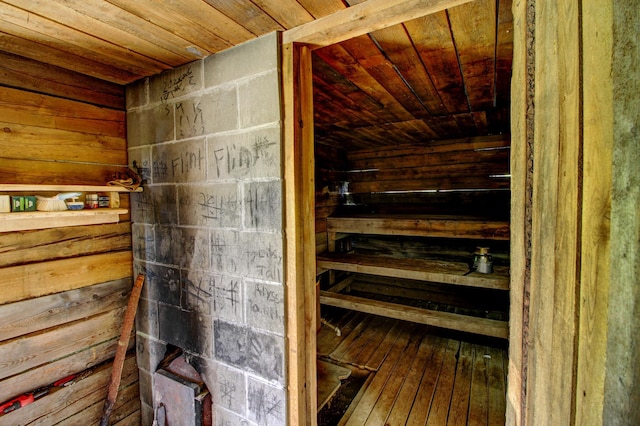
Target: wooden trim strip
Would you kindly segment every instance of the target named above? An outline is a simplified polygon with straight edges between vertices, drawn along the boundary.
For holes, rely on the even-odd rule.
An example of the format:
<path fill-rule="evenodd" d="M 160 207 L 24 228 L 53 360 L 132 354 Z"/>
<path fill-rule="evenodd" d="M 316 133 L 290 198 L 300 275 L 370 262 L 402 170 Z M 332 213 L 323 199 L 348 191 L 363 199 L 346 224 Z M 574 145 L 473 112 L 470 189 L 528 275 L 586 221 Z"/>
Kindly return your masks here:
<path fill-rule="evenodd" d="M 312 45 L 317 48 L 337 43 L 381 29 L 467 3 L 472 0 L 370 0 L 283 32 L 283 43 L 303 43 Z"/>

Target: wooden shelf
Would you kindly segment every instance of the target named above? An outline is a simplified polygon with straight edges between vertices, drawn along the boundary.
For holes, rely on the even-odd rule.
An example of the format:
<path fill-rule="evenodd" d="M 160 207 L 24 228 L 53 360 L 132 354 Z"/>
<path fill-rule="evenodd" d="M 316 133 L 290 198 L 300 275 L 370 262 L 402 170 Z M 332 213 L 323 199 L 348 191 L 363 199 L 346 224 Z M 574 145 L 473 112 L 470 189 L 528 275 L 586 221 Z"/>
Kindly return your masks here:
<path fill-rule="evenodd" d="M 0 193 L 5 192 L 27 192 L 31 193 L 42 192 L 117 192 L 121 193 L 132 192 L 142 192 L 142 186 L 133 191 L 119 186 L 107 186 L 85 185 L 48 185 L 26 184 L 0 184 Z"/>
<path fill-rule="evenodd" d="M 338 253 L 324 253 L 317 256 L 318 274 L 324 270 L 336 270 L 359 273 L 442 283 L 501 290 L 509 290 L 508 268 L 495 266 L 492 274 L 483 274 L 475 272 L 465 275 L 469 269 L 468 265 L 462 262 L 454 262 L 409 258 L 398 258 Z"/>
<path fill-rule="evenodd" d="M 379 301 L 366 298 L 324 291 L 320 291 L 320 303 L 326 305 L 362 312 L 439 327 L 504 339 L 508 339 L 508 322 L 446 312 L 431 310 L 387 302 Z"/>
<path fill-rule="evenodd" d="M 327 233 L 364 234 L 431 237 L 503 240 L 509 240 L 509 221 L 493 221 L 470 217 L 422 215 L 394 215 L 362 214 L 345 217 L 327 217 Z"/>
<path fill-rule="evenodd" d="M 128 209 L 118 209 L 101 208 L 97 209 L 73 210 L 50 212 L 35 211 L 29 212 L 0 213 L 0 232 L 9 232 L 60 227 L 87 225 L 111 223 L 116 223 L 120 221 L 119 216 L 127 213 Z"/>

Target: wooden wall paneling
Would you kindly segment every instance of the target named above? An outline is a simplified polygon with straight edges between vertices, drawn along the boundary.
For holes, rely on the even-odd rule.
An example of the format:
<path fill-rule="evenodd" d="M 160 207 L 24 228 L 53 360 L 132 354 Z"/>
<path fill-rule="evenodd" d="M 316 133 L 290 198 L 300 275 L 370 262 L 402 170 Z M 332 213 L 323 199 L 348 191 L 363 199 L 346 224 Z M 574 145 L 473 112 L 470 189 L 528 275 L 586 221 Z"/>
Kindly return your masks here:
<path fill-rule="evenodd" d="M 125 309 L 118 308 L 106 313 L 99 314 L 89 318 L 76 321 L 31 334 L 4 341 L 0 345 L 1 365 L 0 375 L 2 379 L 18 374 L 54 359 L 70 356 L 86 347 L 90 347 L 118 336 L 122 322 L 122 318 Z"/>
<path fill-rule="evenodd" d="M 81 319 L 91 317 L 106 311 L 122 308 L 126 306 L 132 283 L 131 277 L 92 286 L 13 303 L 0 305 L 0 341 L 6 340 Z"/>
<path fill-rule="evenodd" d="M 530 220 L 532 159 L 530 145 L 533 134 L 529 125 L 532 117 L 527 112 L 533 113 L 532 90 L 531 73 L 532 67 L 528 66 L 532 57 L 531 23 L 527 16 L 528 1 L 514 1 L 513 6 L 514 40 L 511 88 L 511 190 L 510 219 L 511 228 L 510 243 L 510 256 L 511 262 L 510 277 L 510 321 L 506 415 L 506 425 L 521 425 L 525 410 L 527 354 L 526 347 L 528 336 L 528 299 L 530 252 Z"/>
<path fill-rule="evenodd" d="M 0 109 L 3 121 L 12 123 L 85 133 L 123 138 L 126 136 L 125 123 L 125 112 L 101 107 L 73 100 L 63 99 L 6 87 L 0 87 Z"/>
<path fill-rule="evenodd" d="M 70 386 L 61 388 L 31 404 L 2 417 L 3 424 L 12 425 L 38 425 L 57 424 L 61 422 L 81 424 L 92 424 L 91 419 L 87 410 L 93 407 L 92 414 L 95 421 L 99 420 L 110 376 L 110 364 L 103 364 L 96 368 L 92 374 Z M 127 394 L 131 399 L 131 385 L 135 386 L 137 382 L 137 366 L 135 360 L 135 355 L 131 354 L 127 359 L 123 371 L 123 379 L 121 383 L 121 388 L 125 397 L 122 401 L 126 400 Z"/>
<path fill-rule="evenodd" d="M 128 221 L 119 223 L 91 226 L 56 228 L 15 233 L 0 233 L 0 267 L 44 261 L 93 254 L 131 249 L 131 225 Z"/>
<path fill-rule="evenodd" d="M 71 27 L 46 18 L 39 14 L 37 7 L 45 7 L 52 3 L 44 2 L 39 5 L 33 2 L 28 2 L 24 0 L 9 0 L 19 6 L 14 6 L 4 2 L 0 4 L 0 9 L 4 18 L 0 26 L 11 26 L 12 32 L 18 34 L 22 37 L 56 49 L 62 48 L 79 56 L 88 58 L 134 74 L 138 76 L 142 76 L 149 72 L 159 73 L 170 66 L 121 46 L 109 43 L 104 43 L 98 38 Z M 29 8 L 35 8 L 35 12 L 30 12 Z"/>
<path fill-rule="evenodd" d="M 635 21 L 631 18 L 625 18 L 630 26 L 614 24 L 613 10 L 618 7 L 615 1 L 583 1 L 581 11 L 582 62 L 583 130 L 583 154 L 584 172 L 582 178 L 582 218 L 580 289 L 578 306 L 579 314 L 579 336 L 577 344 L 577 356 L 575 400 L 575 424 L 588 423 L 595 425 L 634 422 L 632 418 L 622 411 L 613 418 L 603 417 L 605 393 L 605 376 L 610 373 L 616 383 L 626 382 L 629 387 L 619 397 L 624 399 L 615 402 L 617 407 L 635 405 L 637 421 L 638 400 L 633 400 L 633 391 L 637 399 L 638 393 L 627 380 L 631 376 L 638 377 L 638 363 L 632 366 L 633 373 L 620 371 L 615 373 L 606 371 L 608 324 L 622 306 L 610 305 L 610 288 L 619 285 L 629 286 L 638 285 L 638 277 L 624 284 L 611 275 L 611 254 L 612 186 L 614 167 L 620 167 L 613 162 L 614 136 L 619 128 L 627 127 L 614 114 L 614 107 L 624 108 L 613 95 L 614 82 L 612 75 L 619 65 L 613 62 L 614 43 L 624 38 L 626 30 L 634 34 L 638 26 L 638 3 L 628 4 L 629 10 L 634 9 Z M 618 213 L 627 218 L 637 217 L 638 205 L 628 211 Z M 614 84 L 620 84 L 627 79 L 637 81 L 632 72 Z M 637 323 L 637 307 L 635 317 L 624 318 L 625 323 Z M 637 243 L 639 239 L 628 234 L 620 237 Z M 633 252 L 623 254 L 632 262 Z M 625 338 L 621 336 L 611 336 L 612 340 Z M 626 52 L 629 46 L 617 47 Z M 633 97 L 637 106 L 637 93 Z M 631 89 L 625 86 L 624 91 Z M 637 40 L 637 35 L 631 35 Z"/>
<path fill-rule="evenodd" d="M 578 9 L 574 3 L 536 2 L 536 42 L 535 93 L 536 113 L 534 127 L 532 253 L 530 310 L 533 320 L 530 325 L 530 332 L 536 344 L 531 344 L 528 351 L 527 398 L 526 422 L 532 424 L 557 424 L 571 418 L 574 393 L 574 341 L 576 330 L 576 298 L 579 285 L 577 260 L 580 256 L 578 246 L 582 209 L 579 204 L 580 146 L 579 40 Z"/>
<path fill-rule="evenodd" d="M 68 290 L 84 287 L 99 283 L 131 277 L 133 273 L 132 266 L 132 251 L 119 251 L 115 252 L 76 257 L 68 259 L 55 260 L 32 264 L 7 267 L 1 270 L 5 278 L 0 284 L 1 295 L 0 303 L 8 303 Z"/>
<path fill-rule="evenodd" d="M 126 164 L 126 140 L 121 138 L 85 133 L 67 131 L 28 125 L 0 122 L 3 131 L 0 135 L 0 147 L 3 157 L 27 160 L 47 160 L 54 157 L 60 161 L 117 164 Z"/>
<path fill-rule="evenodd" d="M 2 72 L 2 84 L 20 89 L 37 92 L 69 99 L 73 99 L 93 104 L 121 110 L 124 109 L 124 91 L 123 86 L 95 78 L 70 70 L 9 53 L 0 53 L 0 68 Z"/>
<path fill-rule="evenodd" d="M 451 25 L 462 73 L 467 84 L 467 97 L 471 110 L 477 110 L 489 109 L 493 106 L 494 92 L 494 74 L 495 66 L 494 62 L 496 45 L 496 0 L 477 0 L 462 7 L 453 8 L 447 11 Z"/>
<path fill-rule="evenodd" d="M 313 112 L 311 70 L 311 52 L 307 47 L 294 45 L 289 43 L 282 46 L 284 133 L 285 224 L 286 276 L 287 336 L 288 370 L 287 374 L 288 392 L 288 424 L 316 424 L 317 397 L 316 392 L 316 339 L 316 301 L 315 292 L 308 289 L 315 287 L 315 235 L 309 219 L 313 217 L 315 196 L 313 133 Z"/>
<path fill-rule="evenodd" d="M 104 185 L 108 182 L 126 174 L 126 166 L 105 165 L 101 164 L 69 163 L 50 161 L 36 161 L 0 158 L 0 182 L 4 183 L 41 184 L 45 185 L 52 184 L 71 184 Z"/>
<path fill-rule="evenodd" d="M 32 391 L 40 387 L 46 386 L 59 379 L 85 370 L 113 358 L 118 345 L 118 335 L 112 339 L 84 349 L 70 356 L 56 360 L 29 370 L 1 381 L 2 386 L 0 389 L 0 399 L 4 401 L 21 394 Z M 135 338 L 132 332 L 132 338 L 130 342 L 129 351 L 135 346 Z"/>

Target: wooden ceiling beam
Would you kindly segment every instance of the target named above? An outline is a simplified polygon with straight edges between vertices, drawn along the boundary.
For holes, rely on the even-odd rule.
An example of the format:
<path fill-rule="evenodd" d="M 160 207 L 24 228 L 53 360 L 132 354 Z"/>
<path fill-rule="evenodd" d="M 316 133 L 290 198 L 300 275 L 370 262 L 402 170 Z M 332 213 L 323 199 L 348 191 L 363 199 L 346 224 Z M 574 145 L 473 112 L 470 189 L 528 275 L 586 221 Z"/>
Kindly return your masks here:
<path fill-rule="evenodd" d="M 381 29 L 467 3 L 473 0 L 370 0 L 288 30 L 283 33 L 283 44 L 295 42 L 307 44 L 314 48 L 322 47 L 337 43 Z"/>

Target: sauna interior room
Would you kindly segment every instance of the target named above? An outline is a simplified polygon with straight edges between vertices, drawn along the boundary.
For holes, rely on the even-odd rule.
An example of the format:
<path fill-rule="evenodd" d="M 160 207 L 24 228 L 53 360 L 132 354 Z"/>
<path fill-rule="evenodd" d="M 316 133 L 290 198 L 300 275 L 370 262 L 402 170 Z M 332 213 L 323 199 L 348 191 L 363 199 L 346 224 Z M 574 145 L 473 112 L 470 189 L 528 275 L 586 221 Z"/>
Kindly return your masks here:
<path fill-rule="evenodd" d="M 640 423 L 640 364 L 637 332 L 640 266 L 638 102 L 639 0 L 179 0 L 0 0 L 0 395 L 0 425 L 372 425 L 623 425 Z"/>

